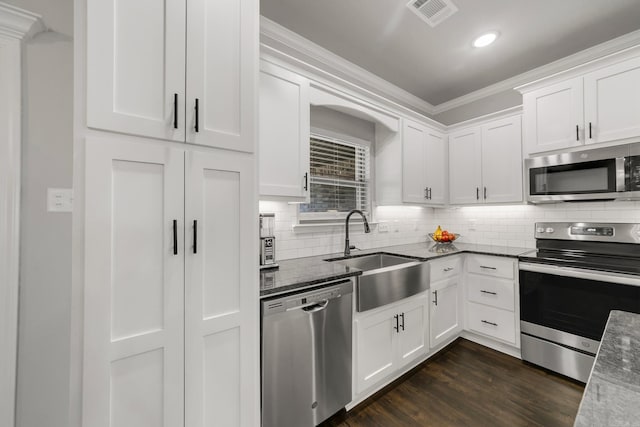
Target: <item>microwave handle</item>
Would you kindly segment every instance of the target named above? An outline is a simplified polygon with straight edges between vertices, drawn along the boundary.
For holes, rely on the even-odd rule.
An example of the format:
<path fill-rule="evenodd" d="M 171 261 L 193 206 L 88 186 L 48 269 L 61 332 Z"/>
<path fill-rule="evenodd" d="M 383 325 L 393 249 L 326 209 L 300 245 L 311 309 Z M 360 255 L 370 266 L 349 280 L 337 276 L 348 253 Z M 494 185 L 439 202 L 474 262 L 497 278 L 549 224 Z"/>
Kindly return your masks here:
<path fill-rule="evenodd" d="M 623 192 L 627 190 L 626 185 L 626 179 L 625 175 L 626 170 L 625 165 L 625 157 L 619 157 L 615 159 L 616 163 L 616 192 Z"/>

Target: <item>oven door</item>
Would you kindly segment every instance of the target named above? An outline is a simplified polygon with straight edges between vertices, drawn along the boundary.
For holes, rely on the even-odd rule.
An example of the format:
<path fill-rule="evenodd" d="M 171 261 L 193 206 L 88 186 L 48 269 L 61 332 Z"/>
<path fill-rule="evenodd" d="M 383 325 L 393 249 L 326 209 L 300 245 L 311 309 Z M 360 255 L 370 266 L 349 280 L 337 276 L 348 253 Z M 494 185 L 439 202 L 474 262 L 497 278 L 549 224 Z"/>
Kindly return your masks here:
<path fill-rule="evenodd" d="M 625 275 L 530 263 L 520 263 L 519 281 L 520 285 L 521 351 L 523 360 L 533 363 L 586 383 L 611 309 L 640 313 L 640 276 Z"/>
<path fill-rule="evenodd" d="M 520 309 L 521 321 L 597 341 L 601 340 L 610 311 L 617 310 L 640 313 L 640 276 L 627 275 L 529 263 L 520 263 Z M 594 354 L 596 349 L 591 349 Z"/>

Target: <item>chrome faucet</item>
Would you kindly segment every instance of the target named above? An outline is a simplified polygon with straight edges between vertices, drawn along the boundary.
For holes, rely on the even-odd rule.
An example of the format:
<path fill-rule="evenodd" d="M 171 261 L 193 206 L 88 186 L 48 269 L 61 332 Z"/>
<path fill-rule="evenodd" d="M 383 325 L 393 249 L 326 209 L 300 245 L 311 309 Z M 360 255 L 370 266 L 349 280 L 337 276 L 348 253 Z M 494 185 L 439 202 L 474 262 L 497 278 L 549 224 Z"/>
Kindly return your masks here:
<path fill-rule="evenodd" d="M 351 246 L 349 242 L 349 219 L 354 213 L 358 213 L 363 218 L 364 224 L 364 229 L 365 233 L 370 233 L 370 228 L 367 220 L 363 212 L 359 210 L 355 209 L 349 212 L 346 217 L 345 222 L 345 243 L 344 256 L 349 256 L 351 249 L 355 249 L 355 246 Z"/>

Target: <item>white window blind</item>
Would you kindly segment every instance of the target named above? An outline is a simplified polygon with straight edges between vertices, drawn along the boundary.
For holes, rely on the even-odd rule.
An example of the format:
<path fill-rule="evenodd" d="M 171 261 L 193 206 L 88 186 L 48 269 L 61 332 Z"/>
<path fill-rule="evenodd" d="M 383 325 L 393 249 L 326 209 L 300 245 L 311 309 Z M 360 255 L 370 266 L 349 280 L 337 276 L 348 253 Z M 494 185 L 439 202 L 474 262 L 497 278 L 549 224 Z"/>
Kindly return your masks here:
<path fill-rule="evenodd" d="M 300 205 L 300 222 L 323 222 L 328 220 L 344 218 L 347 212 L 353 209 L 359 209 L 367 214 L 370 210 L 369 184 L 370 180 L 370 146 L 314 135 L 310 139 L 310 203 Z"/>

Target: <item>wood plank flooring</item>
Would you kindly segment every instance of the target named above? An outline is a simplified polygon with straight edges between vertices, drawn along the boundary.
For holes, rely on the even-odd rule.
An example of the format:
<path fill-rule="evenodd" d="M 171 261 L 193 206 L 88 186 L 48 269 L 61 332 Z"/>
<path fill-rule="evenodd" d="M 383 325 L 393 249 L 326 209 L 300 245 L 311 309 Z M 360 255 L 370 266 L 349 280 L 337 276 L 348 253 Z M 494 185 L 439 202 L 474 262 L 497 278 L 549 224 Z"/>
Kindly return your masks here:
<path fill-rule="evenodd" d="M 581 384 L 538 368 L 511 357 L 464 339 L 459 339 L 433 358 L 421 365 L 381 391 L 348 413 L 340 413 L 324 423 L 322 427 L 461 426 L 546 426 L 572 426 L 584 388 Z"/>

